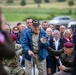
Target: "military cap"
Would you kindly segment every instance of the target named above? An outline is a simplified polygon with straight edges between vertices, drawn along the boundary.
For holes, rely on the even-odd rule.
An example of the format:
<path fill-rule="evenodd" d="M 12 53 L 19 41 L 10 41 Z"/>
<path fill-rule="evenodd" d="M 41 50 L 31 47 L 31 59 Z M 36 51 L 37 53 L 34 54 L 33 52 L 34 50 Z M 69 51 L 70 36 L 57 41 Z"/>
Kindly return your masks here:
<path fill-rule="evenodd" d="M 33 26 L 39 26 L 40 25 L 40 21 L 35 19 L 35 20 L 32 21 Z"/>
<path fill-rule="evenodd" d="M 73 48 L 74 46 L 75 45 L 71 42 L 66 42 L 65 44 L 64 42 L 64 47 L 69 48 Z"/>
<path fill-rule="evenodd" d="M 16 41 L 16 37 L 12 32 L 10 35 L 10 39 L 11 38 L 13 42 Z"/>

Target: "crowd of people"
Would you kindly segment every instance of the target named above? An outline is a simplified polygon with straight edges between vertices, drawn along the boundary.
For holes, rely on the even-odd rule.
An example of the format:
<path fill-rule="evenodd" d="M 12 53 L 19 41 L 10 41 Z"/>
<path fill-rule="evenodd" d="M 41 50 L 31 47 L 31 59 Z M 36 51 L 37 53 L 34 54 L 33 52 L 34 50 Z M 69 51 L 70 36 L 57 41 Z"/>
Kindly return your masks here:
<path fill-rule="evenodd" d="M 70 26 L 70 28 L 66 28 L 64 25 L 60 25 L 59 29 L 54 26 L 56 25 L 50 24 L 46 21 L 43 21 L 41 24 L 39 20 L 32 20 L 31 18 L 27 18 L 25 22 L 25 24 L 21 23 L 18 23 L 11 29 L 9 24 L 6 23 L 4 28 L 5 32 L 9 35 L 12 41 L 12 42 L 15 46 L 15 54 L 14 58 L 13 58 L 10 60 L 4 59 L 3 64 L 6 70 L 9 75 L 31 75 L 32 68 L 34 63 L 33 64 L 33 60 L 35 60 L 35 63 L 37 68 L 39 72 L 38 71 L 38 75 L 72 75 L 74 65 L 72 64 L 76 64 L 74 62 L 75 50 L 74 45 L 75 47 L 74 41 L 75 43 L 74 38 L 73 30 Z M 73 75 L 75 75 L 74 73 Z M 45 73 L 47 74 L 44 74 Z"/>

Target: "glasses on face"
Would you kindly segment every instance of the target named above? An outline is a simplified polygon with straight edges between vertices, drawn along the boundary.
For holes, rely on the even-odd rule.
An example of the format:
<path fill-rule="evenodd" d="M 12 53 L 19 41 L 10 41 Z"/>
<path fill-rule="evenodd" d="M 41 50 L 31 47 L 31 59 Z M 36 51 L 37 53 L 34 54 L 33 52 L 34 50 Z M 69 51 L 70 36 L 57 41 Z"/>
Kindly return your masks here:
<path fill-rule="evenodd" d="M 14 31 L 18 31 L 18 29 L 14 29 Z"/>

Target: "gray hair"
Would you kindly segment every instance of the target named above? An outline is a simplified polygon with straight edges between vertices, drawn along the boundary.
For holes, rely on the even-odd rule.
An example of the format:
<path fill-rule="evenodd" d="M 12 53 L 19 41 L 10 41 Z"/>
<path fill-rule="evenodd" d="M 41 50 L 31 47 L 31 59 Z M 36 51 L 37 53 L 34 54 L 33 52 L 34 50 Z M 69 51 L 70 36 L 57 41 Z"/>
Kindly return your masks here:
<path fill-rule="evenodd" d="M 60 37 L 60 33 L 58 30 L 54 30 L 53 35 L 56 33 L 58 33 Z"/>
<path fill-rule="evenodd" d="M 46 31 L 50 30 L 48 31 L 52 32 L 52 29 L 51 28 L 47 28 Z"/>

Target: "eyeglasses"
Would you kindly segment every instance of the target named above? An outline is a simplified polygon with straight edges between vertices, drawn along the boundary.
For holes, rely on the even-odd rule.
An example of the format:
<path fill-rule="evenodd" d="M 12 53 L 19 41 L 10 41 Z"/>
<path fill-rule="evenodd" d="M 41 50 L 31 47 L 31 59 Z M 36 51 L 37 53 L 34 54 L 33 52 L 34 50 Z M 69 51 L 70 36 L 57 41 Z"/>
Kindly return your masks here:
<path fill-rule="evenodd" d="M 14 29 L 14 31 L 20 31 L 18 29 Z"/>

